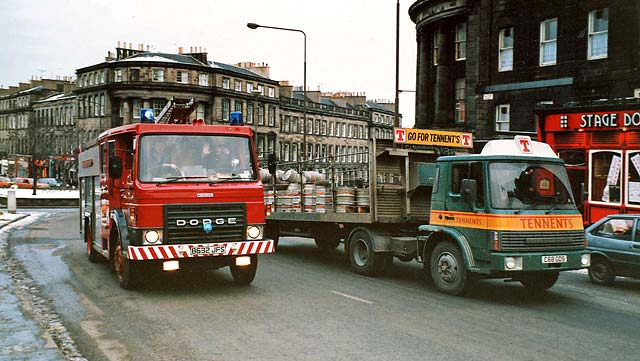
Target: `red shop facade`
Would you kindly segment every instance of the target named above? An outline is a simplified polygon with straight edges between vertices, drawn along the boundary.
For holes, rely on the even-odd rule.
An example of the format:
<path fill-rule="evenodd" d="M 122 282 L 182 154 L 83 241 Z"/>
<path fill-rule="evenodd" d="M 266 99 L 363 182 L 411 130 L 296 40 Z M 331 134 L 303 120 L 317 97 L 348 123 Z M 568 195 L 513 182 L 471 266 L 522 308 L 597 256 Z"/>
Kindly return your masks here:
<path fill-rule="evenodd" d="M 539 139 L 549 144 L 565 162 L 568 170 L 575 199 L 579 200 L 582 189 L 588 193 L 585 197 L 582 211 L 585 224 L 591 224 L 608 214 L 631 213 L 640 213 L 640 103 L 632 107 L 623 107 L 607 106 L 562 110 L 540 113 Z"/>

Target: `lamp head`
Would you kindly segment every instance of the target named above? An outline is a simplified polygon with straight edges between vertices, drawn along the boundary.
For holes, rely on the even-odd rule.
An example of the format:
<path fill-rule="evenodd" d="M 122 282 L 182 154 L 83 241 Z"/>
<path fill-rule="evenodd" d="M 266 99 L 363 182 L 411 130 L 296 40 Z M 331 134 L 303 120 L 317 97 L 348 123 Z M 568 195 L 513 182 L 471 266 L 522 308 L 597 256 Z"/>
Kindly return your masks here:
<path fill-rule="evenodd" d="M 255 23 L 247 23 L 247 27 L 251 29 L 256 29 L 261 26 Z"/>

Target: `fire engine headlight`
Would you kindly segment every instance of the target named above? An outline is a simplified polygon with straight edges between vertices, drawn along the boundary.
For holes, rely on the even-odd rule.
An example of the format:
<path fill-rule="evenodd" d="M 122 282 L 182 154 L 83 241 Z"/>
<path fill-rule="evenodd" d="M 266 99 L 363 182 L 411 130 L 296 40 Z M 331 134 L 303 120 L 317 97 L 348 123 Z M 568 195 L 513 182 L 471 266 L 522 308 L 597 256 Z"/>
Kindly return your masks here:
<path fill-rule="evenodd" d="M 143 245 L 151 245 L 163 243 L 161 241 L 161 235 L 159 231 L 155 230 L 147 230 L 143 232 Z"/>
<path fill-rule="evenodd" d="M 262 226 L 247 226 L 246 231 L 247 239 L 250 240 L 254 240 L 261 239 L 262 237 Z"/>
<path fill-rule="evenodd" d="M 589 267 L 590 265 L 590 254 L 583 254 L 581 257 L 581 265 L 584 267 Z"/>
<path fill-rule="evenodd" d="M 506 270 L 512 271 L 517 270 L 522 270 L 522 257 L 505 257 L 504 262 L 505 271 Z"/>

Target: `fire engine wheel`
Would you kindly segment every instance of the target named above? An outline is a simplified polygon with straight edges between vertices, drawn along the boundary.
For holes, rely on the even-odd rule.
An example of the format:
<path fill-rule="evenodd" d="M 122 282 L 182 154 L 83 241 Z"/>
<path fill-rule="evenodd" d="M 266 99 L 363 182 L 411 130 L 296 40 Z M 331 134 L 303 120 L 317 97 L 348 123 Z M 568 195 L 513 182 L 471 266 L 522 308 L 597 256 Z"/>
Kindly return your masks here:
<path fill-rule="evenodd" d="M 439 291 L 443 293 L 456 296 L 464 294 L 469 284 L 467 270 L 461 252 L 457 246 L 450 242 L 440 242 L 434 249 L 431 255 L 430 263 L 432 280 Z"/>
<path fill-rule="evenodd" d="M 90 224 L 89 226 L 90 222 L 87 218 L 87 220 L 85 220 L 85 227 L 84 236 L 87 248 L 87 256 L 89 261 L 93 263 L 97 263 L 100 259 L 100 255 L 94 248 L 92 242 L 91 232 L 90 229 L 91 229 Z"/>
<path fill-rule="evenodd" d="M 546 272 L 540 273 L 532 274 L 520 279 L 521 284 L 527 289 L 533 292 L 540 292 L 546 290 L 550 288 L 555 284 L 558 279 L 559 273 L 557 272 Z"/>
<path fill-rule="evenodd" d="M 609 285 L 613 282 L 615 278 L 615 274 L 612 266 L 610 262 L 601 256 L 593 257 L 592 255 L 591 265 L 588 271 L 589 276 L 592 282 L 599 285 Z"/>
<path fill-rule="evenodd" d="M 124 256 L 120 238 L 118 241 L 114 254 L 113 266 L 117 276 L 118 281 L 121 287 L 125 289 L 132 289 L 136 287 L 140 276 L 139 272 L 137 272 L 140 267 L 136 267 L 135 262 L 131 261 Z"/>
<path fill-rule="evenodd" d="M 387 254 L 374 252 L 371 239 L 367 233 L 363 231 L 357 231 L 350 237 L 349 244 L 349 258 L 353 269 L 356 273 L 369 276 L 380 276 L 385 274 L 391 267 L 393 261 L 393 257 Z"/>
<path fill-rule="evenodd" d="M 257 255 L 250 255 L 251 260 L 251 264 L 246 266 L 236 266 L 235 262 L 230 266 L 230 270 L 235 283 L 239 285 L 248 285 L 254 280 L 258 265 L 258 259 Z"/>

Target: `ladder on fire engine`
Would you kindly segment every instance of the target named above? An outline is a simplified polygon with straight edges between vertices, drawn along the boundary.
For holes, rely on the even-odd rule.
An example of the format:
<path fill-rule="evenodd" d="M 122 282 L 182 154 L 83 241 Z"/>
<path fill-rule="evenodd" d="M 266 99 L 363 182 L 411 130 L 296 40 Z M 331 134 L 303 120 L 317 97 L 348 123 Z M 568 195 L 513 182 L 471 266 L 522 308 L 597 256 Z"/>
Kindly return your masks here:
<path fill-rule="evenodd" d="M 190 115 L 195 110 L 197 105 L 194 99 L 190 99 L 187 103 L 178 103 L 173 96 L 167 103 L 155 120 L 155 123 L 176 124 L 186 124 Z"/>

